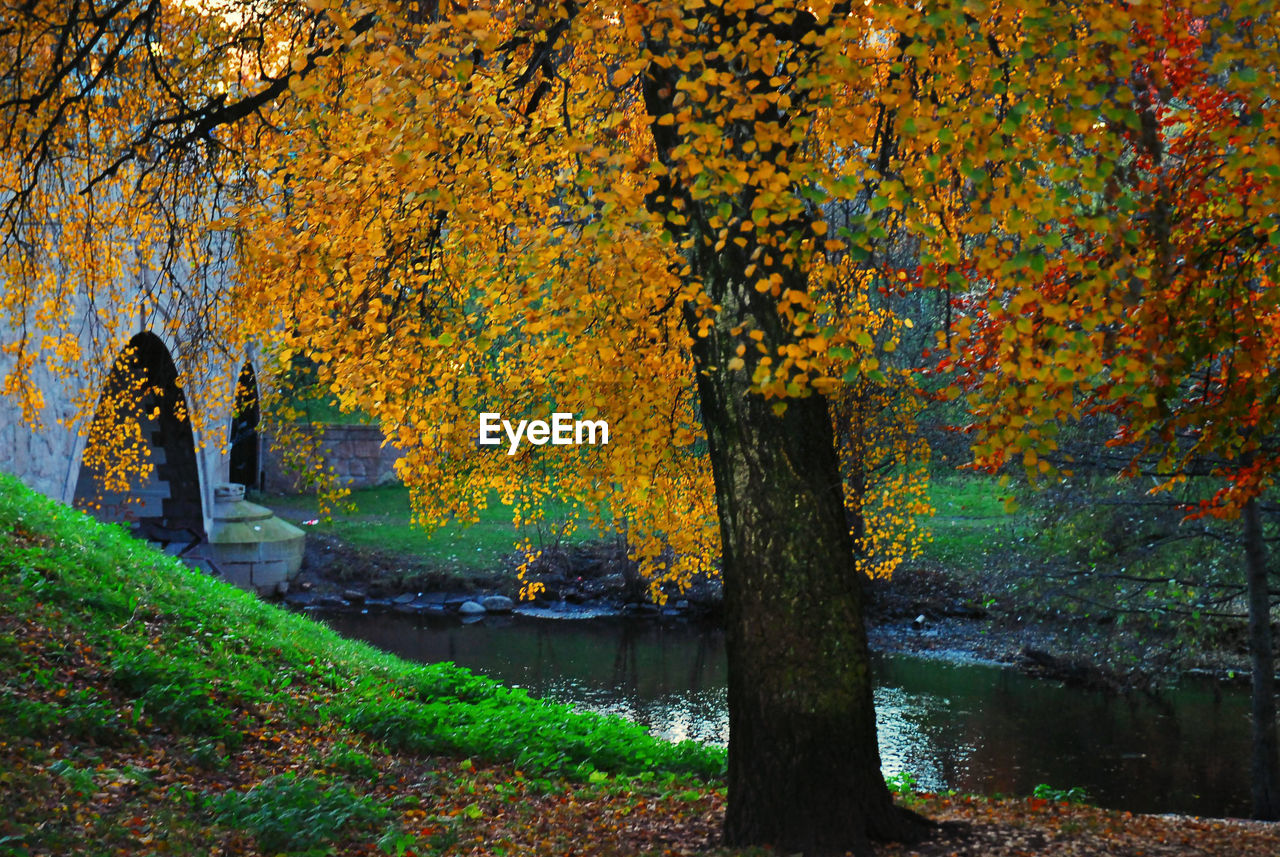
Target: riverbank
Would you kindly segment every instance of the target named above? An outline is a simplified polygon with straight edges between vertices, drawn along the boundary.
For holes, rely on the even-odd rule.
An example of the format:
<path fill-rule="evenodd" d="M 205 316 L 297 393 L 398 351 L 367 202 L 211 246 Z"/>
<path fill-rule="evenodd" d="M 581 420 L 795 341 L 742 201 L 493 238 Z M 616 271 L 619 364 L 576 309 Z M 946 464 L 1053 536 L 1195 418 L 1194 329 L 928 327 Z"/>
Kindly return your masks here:
<path fill-rule="evenodd" d="M 416 666 L 342 638 L 327 628 L 201 575 L 127 537 L 119 528 L 103 526 L 0 478 L 0 769 L 0 854 L 262 855 L 283 853 L 418 854 L 576 853 L 590 855 L 672 854 L 745 857 L 746 852 L 717 847 L 725 799 L 722 751 L 693 744 L 667 744 L 620 719 L 573 713 L 451 666 Z M 1134 815 L 1035 799 L 1009 800 L 904 794 L 902 801 L 950 825 L 918 847 L 882 846 L 880 854 L 967 855 L 1068 854 L 1226 855 L 1280 853 L 1280 833 L 1274 825 Z"/>
<path fill-rule="evenodd" d="M 1247 656 L 1241 636 L 1222 632 L 1197 645 L 1134 623 L 1126 627 L 1045 609 L 1036 599 L 1036 591 L 994 564 L 985 573 L 948 569 L 933 561 L 904 566 L 891 580 L 868 584 L 868 631 L 870 644 L 876 651 L 908 653 L 960 662 L 984 662 L 1012 666 L 1030 674 L 1086 687 L 1111 690 L 1150 689 L 1190 674 L 1232 684 L 1247 681 Z M 620 542 L 581 542 L 550 550 L 530 575 L 546 588 L 536 600 L 520 602 L 516 575 L 522 556 L 507 553 L 485 570 L 443 567 L 424 557 L 352 545 L 326 532 L 311 532 L 303 572 L 283 599 L 292 609 L 320 612 L 390 612 L 427 616 L 456 615 L 475 622 L 489 612 L 511 612 L 550 619 L 646 617 L 661 621 L 719 622 L 720 590 L 716 581 L 702 581 L 688 593 L 673 595 L 665 605 L 654 604 Z"/>
<path fill-rule="evenodd" d="M 903 568 L 891 581 L 874 581 L 870 586 L 869 640 L 873 648 L 958 661 L 979 661 L 1014 666 L 1025 673 L 1082 687 L 1112 691 L 1154 690 L 1190 675 L 1224 684 L 1247 684 L 1248 658 L 1242 628 L 1226 627 L 1191 640 L 1173 630 L 1138 621 L 1123 623 L 1065 612 L 1040 597 L 1040 587 L 1025 582 L 1034 572 L 1021 565 L 1015 575 L 994 565 L 982 571 L 961 573 L 932 563 Z"/>
<path fill-rule="evenodd" d="M 344 638 L 327 628 L 197 572 L 108 526 L 47 500 L 0 475 L 0 814 L 0 855 L 143 854 L 407 853 L 396 842 L 425 853 L 438 844 L 471 841 L 479 815 L 471 788 L 487 768 L 532 810 L 566 791 L 603 796 L 620 782 L 639 799 L 662 805 L 689 791 L 713 788 L 724 767 L 724 751 L 690 742 L 668 743 L 623 719 L 586 714 L 539 700 L 450 664 L 415 665 Z"/>
<path fill-rule="evenodd" d="M 1029 505 L 1009 504 L 1011 491 L 989 476 L 938 473 L 930 483 L 930 500 L 936 510 L 922 555 L 901 567 L 890 581 L 876 581 L 869 586 L 868 627 L 873 648 L 959 661 L 978 660 L 1013 666 L 1033 674 L 1084 686 L 1117 690 L 1158 688 L 1191 674 L 1225 683 L 1244 683 L 1248 674 L 1245 622 L 1216 616 L 1219 609 L 1190 622 L 1190 607 L 1171 604 L 1172 611 L 1138 610 L 1118 592 L 1112 600 L 1103 587 L 1080 587 L 1090 579 L 1058 553 L 1062 539 Z M 476 525 L 423 533 L 410 522 L 407 488 L 390 486 L 354 492 L 354 507 L 328 523 L 315 521 L 314 500 L 299 496 L 267 496 L 259 500 L 287 519 L 310 523 L 306 569 L 287 599 L 294 608 L 331 611 L 391 610 L 428 615 L 455 614 L 463 603 L 494 595 L 515 599 L 519 591 L 516 572 L 525 557 L 512 554 L 510 546 L 522 536 L 547 549 L 531 575 L 547 588 L 537 602 L 512 604 L 513 609 L 547 617 L 645 616 L 662 621 L 718 621 L 719 584 L 702 580 L 692 593 L 673 593 L 664 605 L 653 604 L 622 543 L 579 527 L 563 539 L 554 524 L 518 532 L 496 499 Z M 568 508 L 552 507 L 551 521 L 569 514 Z"/>

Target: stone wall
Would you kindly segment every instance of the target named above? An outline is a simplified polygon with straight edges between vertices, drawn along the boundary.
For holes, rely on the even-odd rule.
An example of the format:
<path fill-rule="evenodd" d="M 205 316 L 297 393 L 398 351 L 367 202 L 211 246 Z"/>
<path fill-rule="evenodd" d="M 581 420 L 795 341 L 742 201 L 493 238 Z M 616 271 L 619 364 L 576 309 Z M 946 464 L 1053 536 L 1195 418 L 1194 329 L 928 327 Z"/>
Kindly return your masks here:
<path fill-rule="evenodd" d="M 333 467 L 342 486 L 355 489 L 398 482 L 393 465 L 403 454 L 398 448 L 390 444 L 384 445 L 384 435 L 376 425 L 341 425 L 331 424 L 314 427 L 320 434 L 320 449 L 327 466 Z M 265 437 L 261 457 L 262 489 L 268 492 L 292 493 L 298 490 L 297 478 L 283 467 L 280 453 L 272 437 Z"/>

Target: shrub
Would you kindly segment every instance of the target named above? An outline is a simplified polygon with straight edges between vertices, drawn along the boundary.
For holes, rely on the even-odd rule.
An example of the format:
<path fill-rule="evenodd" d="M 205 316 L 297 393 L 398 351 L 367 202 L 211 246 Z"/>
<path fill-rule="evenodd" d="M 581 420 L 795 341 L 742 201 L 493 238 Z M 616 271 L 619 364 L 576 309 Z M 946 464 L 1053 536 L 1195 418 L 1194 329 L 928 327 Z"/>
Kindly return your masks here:
<path fill-rule="evenodd" d="M 250 832 L 265 853 L 308 851 L 333 844 L 341 834 L 355 828 L 367 827 L 387 815 L 384 807 L 342 785 L 325 786 L 313 777 L 299 777 L 290 773 L 266 779 L 246 792 L 227 792 L 210 801 L 210 806 L 219 823 Z"/>
<path fill-rule="evenodd" d="M 162 659 L 146 652 L 119 655 L 112 664 L 112 683 L 138 700 L 141 709 L 157 721 L 173 727 L 184 734 L 216 738 L 232 749 L 242 744 L 242 736 L 232 725 L 234 711 L 216 701 L 207 684 L 199 679 L 184 665 Z"/>
<path fill-rule="evenodd" d="M 1062 789 L 1052 787 L 1048 784 L 1041 783 L 1034 787 L 1033 794 L 1035 798 L 1057 802 L 1063 802 L 1080 804 L 1087 802 L 1087 793 L 1083 788 L 1078 786 Z"/>

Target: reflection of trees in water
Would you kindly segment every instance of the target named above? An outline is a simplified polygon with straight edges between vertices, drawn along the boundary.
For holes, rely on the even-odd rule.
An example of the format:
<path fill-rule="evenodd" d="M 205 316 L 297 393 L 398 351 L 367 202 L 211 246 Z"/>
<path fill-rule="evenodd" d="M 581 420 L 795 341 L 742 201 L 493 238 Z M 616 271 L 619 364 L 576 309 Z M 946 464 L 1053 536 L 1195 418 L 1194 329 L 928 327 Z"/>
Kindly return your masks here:
<path fill-rule="evenodd" d="M 1070 687 L 1004 672 L 991 682 L 974 682 L 969 716 L 947 725 L 963 733 L 971 749 L 953 784 L 963 790 L 1025 794 L 1041 782 L 1060 788 L 1080 785 L 1101 805 L 1144 811 L 1169 811 L 1173 808 L 1207 814 L 1228 814 L 1247 810 L 1247 791 L 1239 773 L 1248 759 L 1243 705 L 1231 706 L 1205 692 L 1175 691 L 1155 697 L 1141 693 L 1118 695 Z"/>
<path fill-rule="evenodd" d="M 535 687 L 543 687 L 547 682 L 545 666 L 550 659 L 554 664 L 555 650 L 553 639 L 547 628 L 538 625 L 535 637 L 536 641 L 535 654 L 532 664 L 532 673 L 528 677 Z"/>
<path fill-rule="evenodd" d="M 1082 786 L 1101 804 L 1147 811 L 1183 811 L 1214 815 L 1247 812 L 1248 720 L 1248 697 L 1233 687 L 1217 694 L 1209 685 L 1152 699 L 1142 695 L 1108 696 L 1037 680 L 1006 670 L 894 657 L 881 659 L 877 671 L 877 708 L 881 710 L 882 751 L 887 771 L 908 770 L 930 787 L 1026 795 L 1041 781 L 1059 788 Z M 418 661 L 450 660 L 558 701 L 631 717 L 666 737 L 722 741 L 727 737 L 723 637 L 717 632 L 689 626 L 641 622 L 512 620 L 505 628 L 486 623 L 461 628 L 455 619 L 427 619 L 387 615 L 334 618 L 333 623 L 348 634 Z"/>
<path fill-rule="evenodd" d="M 979 667 L 960 667 L 908 658 L 886 657 L 879 662 L 877 704 L 881 719 L 882 750 L 888 773 L 906 769 L 931 788 L 940 784 L 963 791 L 1027 794 L 1040 782 L 1060 788 L 1082 786 L 1100 804 L 1142 811 L 1179 811 L 1213 815 L 1240 813 L 1248 810 L 1247 780 L 1240 776 L 1248 761 L 1247 696 L 1207 686 L 1178 690 L 1153 697 L 1143 694 L 1111 695 L 1029 678 L 1013 671 Z"/>
<path fill-rule="evenodd" d="M 608 687 L 591 693 L 588 702 L 594 708 L 630 717 L 658 734 L 674 740 L 690 738 L 724 744 L 727 739 L 727 715 L 725 711 L 722 638 L 718 633 L 692 627 L 669 627 L 647 623 L 625 622 L 610 626 L 599 635 L 583 635 L 593 642 L 604 643 L 599 637 L 612 636 L 612 656 L 608 674 Z"/>
<path fill-rule="evenodd" d="M 626 689 L 634 695 L 639 692 L 639 672 L 637 658 L 637 643 L 635 630 L 631 623 L 625 623 L 618 631 L 612 675 L 612 684 L 615 689 Z"/>
<path fill-rule="evenodd" d="M 700 633 L 697 637 L 697 646 L 690 667 L 690 677 L 687 686 L 692 690 L 697 691 L 703 689 L 703 681 L 708 668 L 708 657 L 710 653 L 710 643 L 708 635 Z M 716 655 L 720 654 L 720 647 L 716 646 Z"/>
<path fill-rule="evenodd" d="M 622 622 L 610 628 L 613 639 L 613 654 L 608 681 L 614 691 L 626 694 L 637 701 L 646 697 L 672 693 L 699 692 L 708 687 L 718 687 L 724 683 L 722 641 L 718 633 L 695 628 L 668 629 L 660 625 L 632 622 Z M 591 634 L 583 645 L 591 646 L 595 641 Z"/>

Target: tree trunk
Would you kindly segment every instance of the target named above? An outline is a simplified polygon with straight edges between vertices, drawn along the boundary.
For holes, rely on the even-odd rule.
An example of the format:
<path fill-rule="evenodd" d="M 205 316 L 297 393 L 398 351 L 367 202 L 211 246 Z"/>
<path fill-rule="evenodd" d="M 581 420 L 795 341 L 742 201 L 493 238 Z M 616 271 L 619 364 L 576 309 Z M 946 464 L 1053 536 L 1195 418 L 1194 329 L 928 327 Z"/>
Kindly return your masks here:
<path fill-rule="evenodd" d="M 1266 554 L 1259 511 L 1255 500 L 1249 500 L 1243 511 L 1244 534 L 1249 606 L 1249 632 L 1252 681 L 1252 806 L 1255 819 L 1280 820 L 1280 754 L 1277 749 L 1277 735 L 1275 670 Z"/>
<path fill-rule="evenodd" d="M 746 372 L 724 372 L 727 358 L 722 349 L 732 338 L 718 330 L 695 342 L 700 401 L 709 442 L 721 528 L 728 659 L 729 756 L 726 845 L 764 845 L 808 855 L 870 853 L 869 839 L 913 839 L 924 831 L 924 819 L 895 807 L 881 775 L 861 585 L 855 573 L 828 402 L 820 395 L 790 400 L 780 416 L 761 395 L 750 392 Z"/>
<path fill-rule="evenodd" d="M 796 341 L 795 321 L 780 311 L 779 296 L 809 290 L 808 268 L 798 242 L 813 226 L 803 208 L 778 205 L 787 220 L 759 222 L 749 215 L 764 204 L 753 181 L 732 192 L 727 184 L 708 197 L 681 165 L 683 146 L 706 146 L 705 140 L 681 138 L 681 121 L 671 121 L 691 51 L 713 58 L 728 32 L 760 35 L 751 13 L 730 13 L 727 8 L 704 13 L 706 27 L 671 33 L 655 29 L 654 54 L 675 51 L 675 61 L 648 65 L 642 90 L 658 157 L 668 167 L 645 198 L 650 210 L 662 217 L 686 264 L 680 275 L 708 299 L 701 311 L 694 302 L 684 306 L 686 328 L 691 338 L 702 418 L 707 434 L 721 531 L 730 724 L 725 842 L 731 846 L 763 845 L 808 855 L 870 854 L 870 839 L 919 839 L 929 822 L 895 806 L 881 774 L 861 584 L 857 576 L 828 401 L 817 393 L 779 403 L 751 390 L 754 369 Z M 701 118 L 722 124 L 725 155 L 738 158 L 744 169 L 756 170 L 756 157 L 738 146 L 760 139 L 795 139 L 792 121 L 809 122 L 803 110 L 792 112 L 748 102 L 742 120 L 723 125 L 732 103 L 719 104 Z M 741 76 L 745 87 L 777 88 L 766 69 L 710 60 L 721 74 Z M 790 51 L 799 59 L 810 50 L 805 31 L 816 32 L 817 20 L 796 19 Z M 766 159 L 776 166 L 791 162 L 794 151 L 772 149 Z M 777 288 L 756 288 L 767 277 Z"/>

